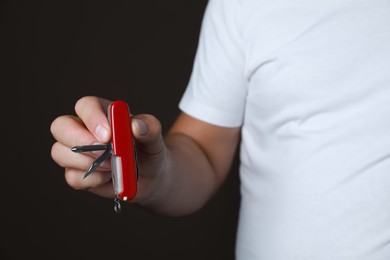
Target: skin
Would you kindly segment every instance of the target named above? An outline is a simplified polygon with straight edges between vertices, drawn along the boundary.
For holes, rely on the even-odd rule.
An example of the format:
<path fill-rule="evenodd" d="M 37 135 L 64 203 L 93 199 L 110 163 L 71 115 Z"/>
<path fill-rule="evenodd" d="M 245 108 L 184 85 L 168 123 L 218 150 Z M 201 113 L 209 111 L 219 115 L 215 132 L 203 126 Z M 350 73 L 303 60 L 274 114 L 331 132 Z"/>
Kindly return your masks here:
<path fill-rule="evenodd" d="M 193 213 L 203 207 L 219 188 L 226 178 L 231 166 L 238 144 L 240 136 L 240 128 L 225 128 L 209 124 L 194 118 L 182 112 L 164 137 L 161 132 L 161 124 L 158 119 L 151 115 L 141 114 L 132 116 L 132 127 L 138 155 L 140 176 L 138 183 L 138 192 L 132 202 L 161 214 L 173 216 L 180 216 Z M 71 147 L 78 145 L 84 145 L 102 143 L 109 143 L 111 139 L 110 127 L 105 112 L 111 101 L 100 97 L 92 96 L 87 96 L 78 100 L 75 105 L 76 116 L 72 115 L 59 116 L 52 122 L 50 130 L 56 141 L 52 146 L 51 155 L 53 160 L 64 169 L 65 180 L 70 187 L 77 190 L 85 190 L 106 198 L 115 198 L 111 180 L 111 162 L 107 160 L 93 173 L 83 180 L 85 171 L 101 152 L 75 153 L 71 151 Z"/>

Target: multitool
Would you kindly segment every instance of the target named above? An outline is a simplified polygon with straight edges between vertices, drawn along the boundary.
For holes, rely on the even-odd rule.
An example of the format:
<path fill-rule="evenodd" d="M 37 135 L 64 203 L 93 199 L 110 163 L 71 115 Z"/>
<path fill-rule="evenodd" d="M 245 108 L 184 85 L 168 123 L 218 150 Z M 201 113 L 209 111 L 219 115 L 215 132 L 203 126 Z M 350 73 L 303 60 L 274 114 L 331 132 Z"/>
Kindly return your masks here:
<path fill-rule="evenodd" d="M 135 196 L 137 192 L 138 168 L 137 157 L 132 130 L 131 125 L 131 114 L 127 103 L 120 100 L 118 100 L 111 103 L 107 112 L 112 134 L 112 138 L 111 143 L 107 144 L 76 146 L 72 148 L 72 151 L 78 153 L 82 152 L 102 150 L 104 151 L 90 166 L 84 174 L 84 178 L 91 174 L 101 163 L 111 156 L 112 178 L 113 186 L 116 196 L 114 200 L 114 209 L 116 213 L 121 213 L 121 201 L 129 201 Z"/>

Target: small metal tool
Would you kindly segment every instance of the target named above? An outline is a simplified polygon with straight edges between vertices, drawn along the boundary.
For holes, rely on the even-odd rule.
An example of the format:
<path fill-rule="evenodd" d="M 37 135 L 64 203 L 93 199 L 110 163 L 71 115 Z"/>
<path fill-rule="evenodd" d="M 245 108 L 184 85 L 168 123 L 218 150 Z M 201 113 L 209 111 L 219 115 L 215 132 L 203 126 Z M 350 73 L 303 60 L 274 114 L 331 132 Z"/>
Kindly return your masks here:
<path fill-rule="evenodd" d="M 137 194 L 138 165 L 131 125 L 131 117 L 128 105 L 123 101 L 119 100 L 111 103 L 108 110 L 108 118 L 110 123 L 112 134 L 112 140 L 110 144 L 89 145 L 72 147 L 71 151 L 78 153 L 91 151 L 104 150 L 104 151 L 90 166 L 85 173 L 83 178 L 85 178 L 91 174 L 102 162 L 111 156 L 112 176 L 113 186 L 116 197 L 114 200 L 114 210 L 117 214 L 121 212 L 120 200 L 126 201 L 130 200 Z"/>
<path fill-rule="evenodd" d="M 79 146 L 73 147 L 72 150 L 73 152 L 77 152 L 77 153 L 89 151 L 105 150 L 103 154 L 98 157 L 90 166 L 87 170 L 83 178 L 84 179 L 90 174 L 105 160 L 111 155 L 111 145 L 109 144 L 105 145 L 97 145 Z"/>

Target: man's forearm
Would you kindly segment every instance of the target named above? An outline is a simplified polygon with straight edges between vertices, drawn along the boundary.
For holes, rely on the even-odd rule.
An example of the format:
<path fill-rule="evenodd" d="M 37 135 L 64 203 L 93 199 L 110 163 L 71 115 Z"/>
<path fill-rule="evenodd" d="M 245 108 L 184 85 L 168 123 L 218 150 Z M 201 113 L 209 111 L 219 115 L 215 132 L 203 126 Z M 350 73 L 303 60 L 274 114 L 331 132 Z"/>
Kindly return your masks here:
<path fill-rule="evenodd" d="M 162 214 L 174 216 L 179 216 L 189 214 L 201 208 L 213 195 L 218 188 L 221 182 L 214 170 L 211 163 L 202 149 L 196 142 L 189 137 L 182 134 L 170 134 L 165 137 L 166 151 L 166 158 L 164 166 L 159 175 L 154 181 L 153 188 L 146 199 L 139 204 L 147 208 Z"/>

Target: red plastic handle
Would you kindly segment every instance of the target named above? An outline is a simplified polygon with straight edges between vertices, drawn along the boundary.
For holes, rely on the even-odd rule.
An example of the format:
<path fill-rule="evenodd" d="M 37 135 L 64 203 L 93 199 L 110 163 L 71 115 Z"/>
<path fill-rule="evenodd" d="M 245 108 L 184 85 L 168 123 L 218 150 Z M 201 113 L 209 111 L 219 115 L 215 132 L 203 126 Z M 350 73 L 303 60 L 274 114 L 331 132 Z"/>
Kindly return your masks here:
<path fill-rule="evenodd" d="M 111 159 L 112 163 L 112 169 L 114 190 L 116 194 L 120 199 L 125 201 L 130 200 L 137 194 L 137 183 L 138 171 L 136 154 L 131 125 L 131 116 L 129 108 L 126 102 L 118 100 L 111 103 L 108 114 L 112 132 L 112 155 Z"/>

